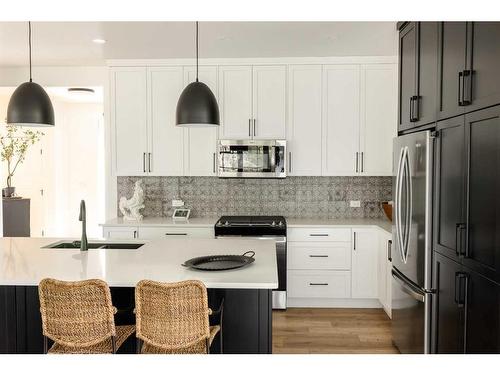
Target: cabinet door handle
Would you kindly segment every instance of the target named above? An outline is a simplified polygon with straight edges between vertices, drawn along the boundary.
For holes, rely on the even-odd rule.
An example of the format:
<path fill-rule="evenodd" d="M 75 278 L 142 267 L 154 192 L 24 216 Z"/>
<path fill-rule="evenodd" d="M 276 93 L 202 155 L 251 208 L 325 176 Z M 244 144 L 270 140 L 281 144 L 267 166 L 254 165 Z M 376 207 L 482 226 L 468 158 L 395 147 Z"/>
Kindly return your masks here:
<path fill-rule="evenodd" d="M 148 171 L 151 172 L 152 172 L 152 157 L 151 159 L 152 153 L 148 153 Z"/>
<path fill-rule="evenodd" d="M 466 273 L 462 272 L 456 272 L 455 275 L 455 295 L 454 300 L 458 307 L 464 307 L 466 298 L 465 294 L 466 294 L 465 290 L 467 286 L 468 276 Z"/>
<path fill-rule="evenodd" d="M 187 236 L 187 233 L 165 233 L 166 236 Z"/>
<path fill-rule="evenodd" d="M 414 122 L 420 121 L 419 120 L 419 104 L 420 96 L 417 95 L 413 97 L 413 105 L 414 107 L 412 112 L 413 114 L 413 118 Z"/>
<path fill-rule="evenodd" d="M 353 232 L 353 249 L 355 252 L 356 248 L 356 232 Z"/>
<path fill-rule="evenodd" d="M 215 175 L 216 171 L 216 154 L 214 151 L 213 156 L 213 172 Z"/>
<path fill-rule="evenodd" d="M 289 152 L 289 161 L 288 159 L 289 167 L 289 171 L 291 174 L 292 170 L 292 159 L 291 152 Z"/>
<path fill-rule="evenodd" d="M 330 284 L 326 283 L 309 283 L 310 286 L 327 286 Z"/>
<path fill-rule="evenodd" d="M 466 223 L 457 223 L 456 226 L 456 254 L 457 256 L 461 256 L 466 255 L 464 251 L 463 250 L 463 231 L 466 227 Z"/>
<path fill-rule="evenodd" d="M 136 239 L 137 237 L 137 230 L 134 230 L 133 233 L 133 238 Z"/>
<path fill-rule="evenodd" d="M 388 258 L 387 258 L 389 262 L 392 262 L 392 240 L 388 240 L 387 249 L 388 254 Z"/>
<path fill-rule="evenodd" d="M 250 137 L 252 136 L 251 131 L 251 119 L 249 119 L 248 122 L 248 136 Z"/>
<path fill-rule="evenodd" d="M 358 154 L 360 153 L 356 152 L 355 155 L 355 172 L 358 173 Z"/>
<path fill-rule="evenodd" d="M 413 122 L 413 96 L 411 96 L 409 100 L 409 121 L 412 122 Z"/>
<path fill-rule="evenodd" d="M 364 172 L 364 152 L 361 152 L 361 172 Z"/>
<path fill-rule="evenodd" d="M 144 151 L 143 156 L 143 172 L 146 173 L 146 154 Z"/>
<path fill-rule="evenodd" d="M 458 73 L 458 106 L 463 106 L 463 71 L 462 71 Z"/>
<path fill-rule="evenodd" d="M 314 258 L 327 258 L 330 256 L 326 255 L 309 255 L 309 257 Z"/>
<path fill-rule="evenodd" d="M 256 134 L 256 119 L 253 119 L 253 135 L 255 138 Z"/>
<path fill-rule="evenodd" d="M 464 70 L 462 79 L 463 83 L 462 100 L 462 105 L 465 106 L 472 104 L 472 71 L 470 70 Z"/>
<path fill-rule="evenodd" d="M 316 233 L 313 233 L 309 234 L 309 236 L 314 237 L 326 237 L 330 235 L 328 234 Z"/>

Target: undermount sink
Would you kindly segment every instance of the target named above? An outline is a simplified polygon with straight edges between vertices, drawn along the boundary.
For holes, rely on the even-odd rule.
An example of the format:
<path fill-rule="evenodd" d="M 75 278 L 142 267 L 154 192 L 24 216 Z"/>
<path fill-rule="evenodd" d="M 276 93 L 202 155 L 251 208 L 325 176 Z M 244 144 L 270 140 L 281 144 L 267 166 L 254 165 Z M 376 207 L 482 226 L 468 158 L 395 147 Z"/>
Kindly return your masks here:
<path fill-rule="evenodd" d="M 144 245 L 144 243 L 96 243 L 88 242 L 88 249 L 137 249 Z M 80 245 L 81 245 L 80 241 L 74 241 L 70 242 L 59 241 L 48 245 L 42 248 L 55 249 L 80 249 Z"/>

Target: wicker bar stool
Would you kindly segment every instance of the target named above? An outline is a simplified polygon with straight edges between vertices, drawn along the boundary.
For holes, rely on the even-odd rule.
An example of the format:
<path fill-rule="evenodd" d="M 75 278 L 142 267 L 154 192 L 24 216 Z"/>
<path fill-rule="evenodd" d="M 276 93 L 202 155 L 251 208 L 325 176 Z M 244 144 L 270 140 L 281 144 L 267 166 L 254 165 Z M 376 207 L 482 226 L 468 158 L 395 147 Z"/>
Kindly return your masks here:
<path fill-rule="evenodd" d="M 182 354 L 209 353 L 212 342 L 220 331 L 220 350 L 222 354 L 222 329 L 223 301 L 217 311 L 213 312 L 208 306 L 207 290 L 203 282 L 191 280 L 174 283 L 163 283 L 146 280 L 141 280 L 137 285 L 135 290 L 136 308 L 137 347 L 138 353 L 161 354 Z M 220 316 L 218 325 L 210 326 L 208 317 L 214 313 Z"/>
<path fill-rule="evenodd" d="M 43 279 L 39 285 L 39 291 L 40 307 L 44 340 L 44 353 L 50 353 L 99 354 L 114 353 L 135 330 L 135 326 L 131 325 L 114 327 L 114 315 L 117 310 L 112 305 L 110 289 L 104 281 L 95 279 L 75 282 L 69 282 L 52 279 Z M 48 338 L 55 343 L 48 349 Z"/>

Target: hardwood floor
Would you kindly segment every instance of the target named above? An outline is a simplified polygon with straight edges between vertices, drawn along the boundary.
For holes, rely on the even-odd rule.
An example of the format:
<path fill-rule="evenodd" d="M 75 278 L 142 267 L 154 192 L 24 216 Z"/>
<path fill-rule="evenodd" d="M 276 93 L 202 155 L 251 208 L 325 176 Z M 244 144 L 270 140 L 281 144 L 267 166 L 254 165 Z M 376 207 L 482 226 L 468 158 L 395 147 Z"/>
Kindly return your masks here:
<path fill-rule="evenodd" d="M 353 353 L 378 354 L 387 353 L 394 354 L 398 353 L 397 349 L 392 345 L 390 327 L 390 320 L 382 309 L 350 309 L 290 308 L 285 311 L 273 311 L 273 353 L 289 354 L 322 353 Z"/>

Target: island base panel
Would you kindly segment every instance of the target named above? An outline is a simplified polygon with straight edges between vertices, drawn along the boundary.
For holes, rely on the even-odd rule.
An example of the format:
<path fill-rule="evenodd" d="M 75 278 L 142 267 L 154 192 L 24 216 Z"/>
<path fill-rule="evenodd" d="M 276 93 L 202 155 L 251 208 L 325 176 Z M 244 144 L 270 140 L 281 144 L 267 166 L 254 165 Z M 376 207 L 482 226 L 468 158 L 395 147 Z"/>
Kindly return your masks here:
<path fill-rule="evenodd" d="M 241 353 L 249 354 L 256 353 L 272 353 L 272 291 L 263 289 L 208 289 L 209 305 L 215 311 L 224 298 L 223 335 L 223 352 L 232 354 Z M 0 353 L 13 353 L 36 354 L 43 353 L 43 341 L 38 291 L 37 286 L 0 286 Z M 116 325 L 135 324 L 135 318 L 133 311 L 135 305 L 134 288 L 111 287 L 113 304 L 118 310 L 115 319 Z M 131 336 L 118 351 L 124 353 L 135 353 L 136 340 Z M 220 338 L 218 334 L 211 347 L 211 353 L 220 353 Z M 217 317 L 211 317 L 211 324 L 218 324 Z"/>

